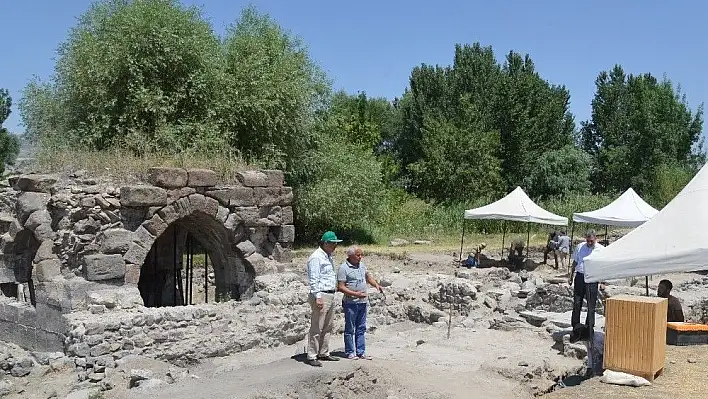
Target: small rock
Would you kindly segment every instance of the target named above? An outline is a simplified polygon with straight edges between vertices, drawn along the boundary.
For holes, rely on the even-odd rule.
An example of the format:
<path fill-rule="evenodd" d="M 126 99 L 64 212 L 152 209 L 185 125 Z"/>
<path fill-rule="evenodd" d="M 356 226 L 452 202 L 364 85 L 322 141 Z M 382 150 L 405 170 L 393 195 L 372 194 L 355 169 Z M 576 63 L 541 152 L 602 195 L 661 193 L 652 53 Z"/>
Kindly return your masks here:
<path fill-rule="evenodd" d="M 390 241 L 390 246 L 394 246 L 394 247 L 398 246 L 402 246 L 410 244 L 408 243 L 410 242 L 404 239 L 395 239 Z"/>
<path fill-rule="evenodd" d="M 527 367 L 529 365 L 528 362 L 522 361 L 521 360 L 518 364 L 518 366 L 523 367 Z"/>
<path fill-rule="evenodd" d="M 394 272 L 392 273 L 399 273 L 401 272 L 400 268 L 396 267 L 394 267 L 392 271 Z"/>
<path fill-rule="evenodd" d="M 670 360 L 670 364 L 676 364 L 676 361 L 674 360 Z"/>
<path fill-rule="evenodd" d="M 425 341 L 421 339 L 416 341 L 416 346 L 419 346 L 425 343 Z"/>
<path fill-rule="evenodd" d="M 688 363 L 689 363 L 693 364 L 697 362 L 698 361 L 694 358 L 689 358 L 687 359 Z"/>
<path fill-rule="evenodd" d="M 379 284 L 383 287 L 390 287 L 392 284 L 392 282 L 388 279 L 385 277 L 384 277 L 379 280 Z"/>
<path fill-rule="evenodd" d="M 416 240 L 415 242 L 414 240 L 414 245 L 431 245 L 432 243 L 431 241 L 427 240 Z"/>
<path fill-rule="evenodd" d="M 94 383 L 100 382 L 105 377 L 105 373 L 95 372 L 91 373 L 88 376 L 89 381 L 93 382 Z"/>
<path fill-rule="evenodd" d="M 485 296 L 483 301 L 484 305 L 491 309 L 495 309 L 497 307 L 497 303 L 495 300 L 488 296 Z"/>

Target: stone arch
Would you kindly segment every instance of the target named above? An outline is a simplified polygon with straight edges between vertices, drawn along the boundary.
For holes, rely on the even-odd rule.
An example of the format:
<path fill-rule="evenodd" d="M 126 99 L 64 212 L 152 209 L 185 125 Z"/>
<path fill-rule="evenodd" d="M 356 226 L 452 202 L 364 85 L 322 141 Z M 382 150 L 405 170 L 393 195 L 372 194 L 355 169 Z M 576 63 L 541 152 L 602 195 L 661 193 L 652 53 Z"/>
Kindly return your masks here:
<path fill-rule="evenodd" d="M 180 271 L 184 270 L 183 260 L 186 247 L 187 235 L 191 236 L 206 252 L 214 269 L 216 294 L 218 298 L 239 300 L 253 295 L 253 286 L 256 270 L 248 259 L 255 251 L 254 245 L 247 240 L 247 231 L 237 214 L 219 205 L 217 201 L 200 194 L 191 194 L 155 211 L 151 217 L 137 228 L 134 234 L 134 240 L 124 257 L 126 264 L 126 282 L 137 284 L 146 306 L 154 306 L 182 304 L 169 301 L 169 296 L 176 297 L 173 292 L 177 278 L 184 279 L 170 271 L 174 268 Z"/>

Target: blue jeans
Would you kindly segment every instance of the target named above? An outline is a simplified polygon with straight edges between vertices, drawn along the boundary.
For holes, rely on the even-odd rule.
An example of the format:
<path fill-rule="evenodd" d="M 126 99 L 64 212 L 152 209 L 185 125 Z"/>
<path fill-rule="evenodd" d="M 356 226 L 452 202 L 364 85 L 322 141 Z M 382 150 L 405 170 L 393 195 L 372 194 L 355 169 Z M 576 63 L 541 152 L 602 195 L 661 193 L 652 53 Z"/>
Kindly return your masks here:
<path fill-rule="evenodd" d="M 345 349 L 345 353 L 348 357 L 356 352 L 356 356 L 363 356 L 365 353 L 365 339 L 364 335 L 366 331 L 366 327 L 367 303 L 358 303 L 344 302 L 343 305 L 345 320 L 345 330 L 344 335 Z"/>

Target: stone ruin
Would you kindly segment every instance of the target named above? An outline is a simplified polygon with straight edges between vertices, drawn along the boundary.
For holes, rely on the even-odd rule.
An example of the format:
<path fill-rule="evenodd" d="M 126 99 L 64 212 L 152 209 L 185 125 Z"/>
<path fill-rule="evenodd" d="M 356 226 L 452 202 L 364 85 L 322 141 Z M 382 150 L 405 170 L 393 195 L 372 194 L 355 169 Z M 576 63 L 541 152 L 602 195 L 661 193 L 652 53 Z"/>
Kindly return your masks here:
<path fill-rule="evenodd" d="M 229 304 L 213 304 L 216 301 L 236 303 L 253 297 L 257 276 L 285 270 L 291 260 L 294 237 L 292 188 L 284 186 L 284 173 L 276 170 L 254 170 L 235 173 L 241 184 L 220 187 L 215 171 L 200 169 L 150 168 L 146 182 L 125 185 L 74 175 L 68 176 L 32 174 L 9 178 L 9 187 L 0 188 L 0 290 L 0 333 L 5 340 L 37 352 L 62 352 L 81 359 L 105 357 L 104 364 L 139 347 L 141 352 L 153 342 L 167 341 L 182 345 L 174 352 L 194 350 L 188 338 L 208 342 L 210 334 L 228 331 L 231 321 L 221 309 L 229 309 Z M 228 352 L 228 348 L 205 345 L 204 351 Z M 203 265 L 194 265 L 194 258 L 204 259 Z M 154 333 L 147 336 L 148 326 Z"/>

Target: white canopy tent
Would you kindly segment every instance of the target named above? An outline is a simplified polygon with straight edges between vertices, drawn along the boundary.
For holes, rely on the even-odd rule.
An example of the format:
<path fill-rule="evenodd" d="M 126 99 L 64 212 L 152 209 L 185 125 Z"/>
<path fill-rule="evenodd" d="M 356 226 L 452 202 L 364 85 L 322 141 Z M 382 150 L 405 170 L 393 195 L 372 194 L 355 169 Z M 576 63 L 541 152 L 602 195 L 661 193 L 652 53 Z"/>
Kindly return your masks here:
<path fill-rule="evenodd" d="M 603 280 L 708 269 L 708 240 L 704 229 L 708 222 L 708 165 L 705 165 L 677 196 L 651 219 L 620 239 L 611 246 L 597 249 L 585 259 L 585 278 L 587 282 L 598 282 Z"/>
<path fill-rule="evenodd" d="M 645 202 L 631 187 L 611 203 L 604 207 L 593 211 L 577 213 L 573 213 L 573 222 L 588 223 L 625 227 L 638 227 L 656 215 L 658 211 Z"/>
<path fill-rule="evenodd" d="M 568 225 L 568 218 L 556 215 L 543 209 L 531 200 L 521 187 L 517 187 L 511 193 L 499 200 L 485 206 L 464 211 L 464 219 L 485 219 L 504 220 L 555 225 Z"/>
<path fill-rule="evenodd" d="M 522 188 L 517 186 L 515 189 L 503 198 L 492 203 L 481 207 L 464 211 L 464 219 L 469 220 L 504 220 L 531 223 L 568 226 L 568 218 L 557 215 L 545 210 L 533 202 L 524 191 Z M 461 261 L 465 229 L 463 224 L 463 228 L 461 242 L 460 259 Z M 530 230 L 527 234 L 527 254 L 528 252 L 528 245 Z M 504 247 L 504 238 L 501 246 Z"/>

